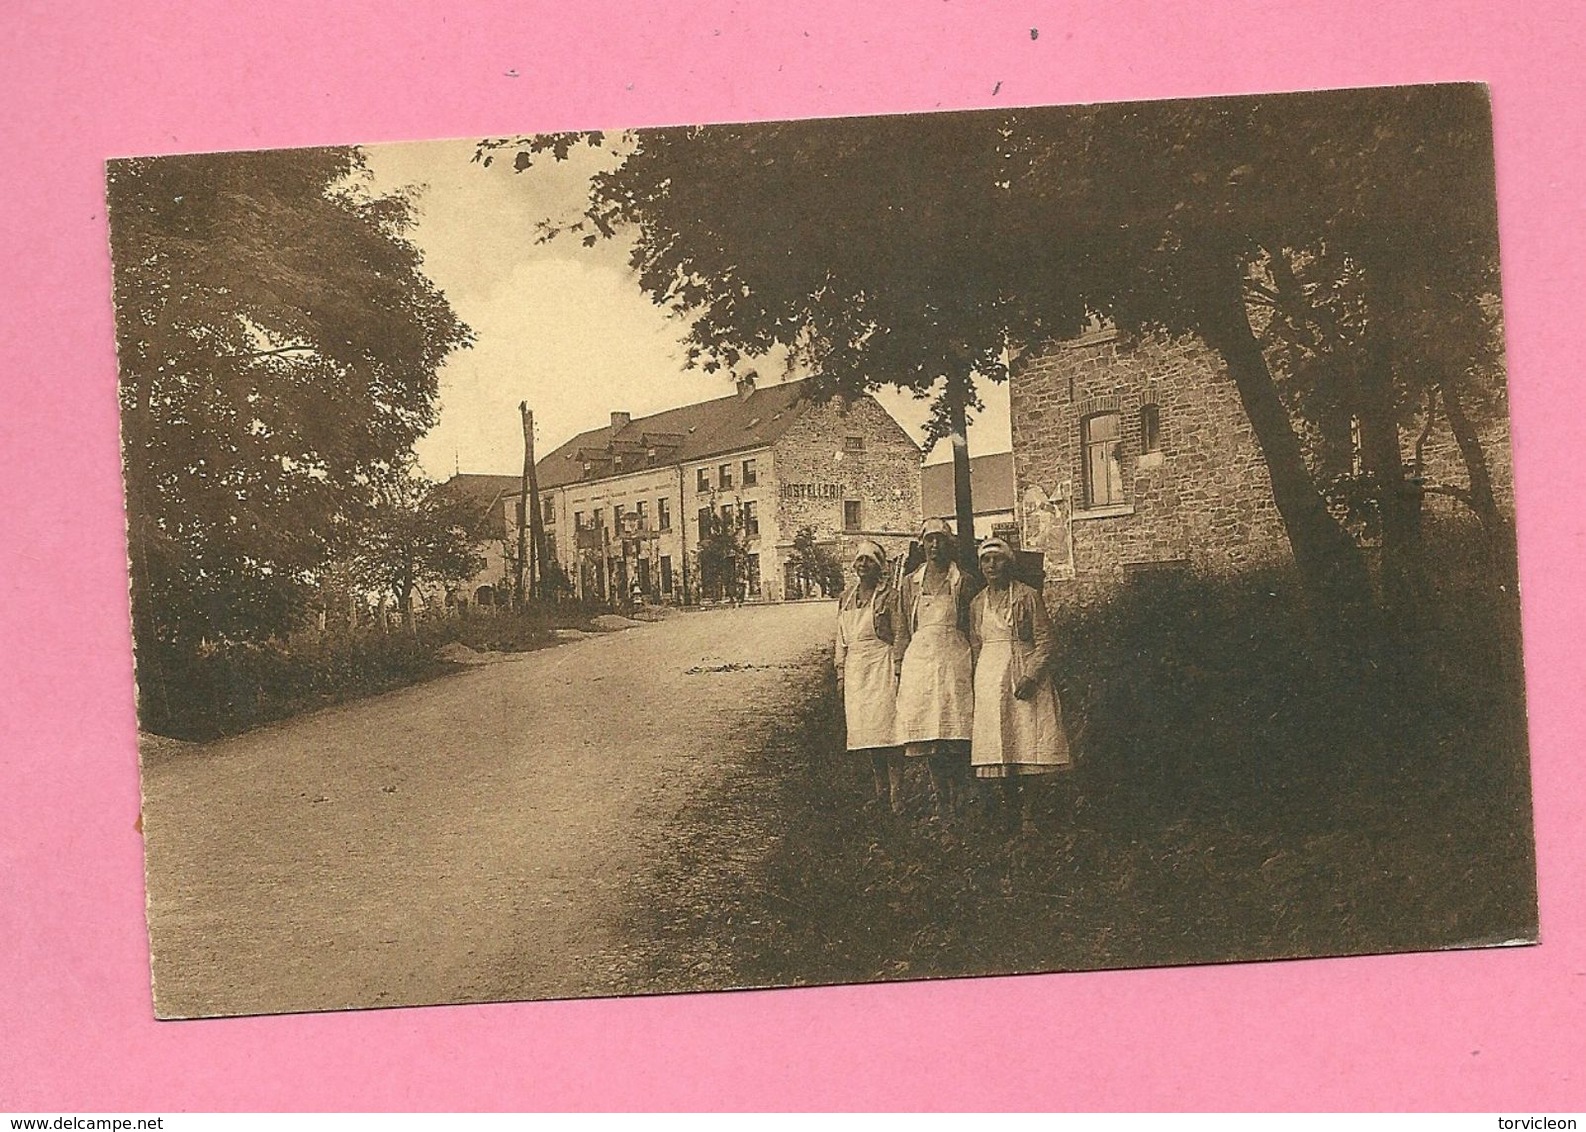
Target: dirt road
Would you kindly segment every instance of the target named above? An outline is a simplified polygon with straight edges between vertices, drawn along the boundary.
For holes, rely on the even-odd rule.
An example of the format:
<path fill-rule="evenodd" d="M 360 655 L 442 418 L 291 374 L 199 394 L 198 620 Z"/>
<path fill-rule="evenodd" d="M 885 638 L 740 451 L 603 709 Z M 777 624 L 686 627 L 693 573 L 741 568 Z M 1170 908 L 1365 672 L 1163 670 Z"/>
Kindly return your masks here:
<path fill-rule="evenodd" d="M 144 813 L 156 1006 L 162 1018 L 593 995 L 623 989 L 624 926 L 643 905 L 652 869 L 669 849 L 669 822 L 795 709 L 801 687 L 819 679 L 833 614 L 825 602 L 696 613 L 519 657 L 212 744 L 145 756 Z"/>

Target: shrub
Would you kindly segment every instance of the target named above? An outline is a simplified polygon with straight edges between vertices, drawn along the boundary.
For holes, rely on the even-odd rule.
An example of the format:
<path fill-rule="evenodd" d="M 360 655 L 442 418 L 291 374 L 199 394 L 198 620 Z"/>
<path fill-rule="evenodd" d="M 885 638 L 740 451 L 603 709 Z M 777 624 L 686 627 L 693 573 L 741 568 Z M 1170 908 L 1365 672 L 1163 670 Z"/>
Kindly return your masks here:
<path fill-rule="evenodd" d="M 227 641 L 188 651 L 165 645 L 149 664 L 140 663 L 139 719 L 142 730 L 179 739 L 208 740 L 325 706 L 395 689 L 451 671 L 456 667 L 439 658 L 442 647 L 457 640 L 478 651 L 525 651 L 549 644 L 551 628 L 586 625 L 589 611 L 574 605 L 552 605 L 493 615 L 469 615 L 419 621 L 413 628 L 341 627 L 325 631 L 303 630 L 285 639 L 273 638 L 264 642 Z"/>

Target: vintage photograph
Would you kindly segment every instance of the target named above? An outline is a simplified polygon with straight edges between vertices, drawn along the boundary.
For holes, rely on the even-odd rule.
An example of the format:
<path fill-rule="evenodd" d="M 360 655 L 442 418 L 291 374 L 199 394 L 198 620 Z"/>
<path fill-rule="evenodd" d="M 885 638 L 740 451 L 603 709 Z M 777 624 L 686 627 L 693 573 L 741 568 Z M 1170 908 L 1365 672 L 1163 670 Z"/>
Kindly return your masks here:
<path fill-rule="evenodd" d="M 1506 946 L 1536 942 L 1537 916 L 1490 101 L 1479 84 L 1355 90 L 117 159 L 107 168 L 154 1005 L 161 1019 L 777 987 Z"/>

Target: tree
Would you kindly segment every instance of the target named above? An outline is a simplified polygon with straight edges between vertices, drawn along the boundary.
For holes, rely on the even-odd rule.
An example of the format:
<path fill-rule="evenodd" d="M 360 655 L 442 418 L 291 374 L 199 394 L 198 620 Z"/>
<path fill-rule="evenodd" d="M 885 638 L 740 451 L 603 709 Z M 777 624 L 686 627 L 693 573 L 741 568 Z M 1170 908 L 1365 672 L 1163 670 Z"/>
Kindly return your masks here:
<path fill-rule="evenodd" d="M 686 359 L 708 372 L 733 371 L 778 348 L 809 375 L 814 396 L 854 398 L 886 384 L 935 398 L 926 442 L 953 437 L 959 529 L 973 530 L 966 415 L 979 406 L 975 380 L 1004 381 L 1007 318 L 998 247 L 991 235 L 1005 142 L 983 117 L 967 115 L 838 120 L 644 131 L 625 138 L 626 157 L 616 170 L 594 177 L 587 215 L 566 229 L 589 243 L 629 227 L 635 234 L 633 261 L 641 286 L 658 304 L 689 320 Z M 564 156 L 575 137 L 549 136 L 483 142 L 476 157 L 487 165 L 498 150 L 515 150 L 514 167 L 524 171 L 540 153 Z M 1076 298 L 1070 321 L 1076 330 L 1085 312 Z M 965 538 L 966 565 L 974 569 L 973 542 Z M 600 134 L 582 138 L 603 145 Z"/>
<path fill-rule="evenodd" d="M 348 523 L 342 539 L 351 575 L 370 591 L 390 595 L 408 625 L 413 624 L 413 597 L 416 592 L 467 581 L 485 567 L 485 559 L 479 548 L 488 536 L 483 511 L 472 501 L 426 478 L 410 460 L 386 472 L 376 482 L 372 500 Z"/>
<path fill-rule="evenodd" d="M 1169 197 L 1154 189 L 1134 189 L 1131 226 L 1177 249 L 1171 274 L 1155 273 L 1155 294 L 1125 295 L 1120 305 L 1133 316 L 1201 332 L 1173 310 L 1192 309 L 1198 264 L 1234 263 L 1243 285 L 1244 317 L 1223 320 L 1259 324 L 1258 340 L 1275 372 L 1263 379 L 1251 357 L 1249 376 L 1262 391 L 1276 377 L 1289 408 L 1324 442 L 1323 484 L 1342 484 L 1369 509 L 1380 536 L 1388 612 L 1413 620 L 1420 555 L 1421 468 L 1404 457 L 1404 435 L 1419 413 L 1424 429 L 1442 384 L 1457 385 L 1461 374 L 1499 369 L 1496 327 L 1497 259 L 1489 110 L 1484 90 L 1469 85 L 1342 92 L 1185 104 L 1167 136 L 1145 137 L 1123 108 L 1098 108 L 1096 144 L 1114 192 L 1139 179 L 1138 149 L 1165 145 Z M 1273 465 L 1275 491 L 1295 497 L 1300 479 L 1290 458 L 1284 488 Z M 1288 439 L 1262 430 L 1261 415 L 1251 413 L 1270 458 Z M 1360 468 L 1340 467 L 1336 455 L 1346 447 Z"/>
<path fill-rule="evenodd" d="M 794 576 L 799 579 L 806 592 L 816 585 L 829 597 L 842 593 L 846 581 L 842 565 L 833 551 L 819 542 L 813 528 L 806 526 L 796 532 L 787 561 Z"/>
<path fill-rule="evenodd" d="M 1372 313 L 1356 399 L 1373 464 L 1385 480 L 1403 481 L 1392 374 L 1405 370 L 1413 343 L 1395 331 L 1410 279 L 1458 276 L 1460 241 L 1477 242 L 1492 213 L 1484 95 L 1475 87 L 1444 87 L 1093 107 L 649 131 L 628 136 L 621 165 L 594 179 L 586 217 L 570 227 L 590 241 L 629 227 L 640 284 L 656 301 L 689 320 L 689 358 L 711 371 L 781 347 L 812 372 L 817 390 L 851 396 L 887 383 L 923 394 L 942 388 L 931 419 L 933 437 L 960 431 L 978 379 L 1003 380 L 1008 346 L 1039 348 L 1100 314 L 1130 334 L 1195 334 L 1223 358 L 1263 452 L 1277 507 L 1307 589 L 1325 611 L 1357 608 L 1370 592 L 1357 544 L 1328 508 L 1252 321 L 1266 271 L 1306 248 L 1337 248 L 1365 261 Z M 479 156 L 514 147 L 520 170 L 540 152 L 565 153 L 567 135 L 483 144 Z M 954 446 L 960 529 L 969 529 L 967 450 Z M 1407 533 L 1398 504 L 1386 504 L 1396 536 Z M 1417 273 L 1394 278 L 1389 266 L 1416 263 Z"/>
<path fill-rule="evenodd" d="M 696 549 L 701 591 L 721 597 L 735 597 L 744 579 L 749 551 L 747 533 L 743 527 L 726 516 L 713 516 L 708 523 L 702 523 L 702 529 Z"/>
<path fill-rule="evenodd" d="M 157 645 L 187 649 L 203 638 L 264 638 L 294 624 L 316 571 L 326 562 L 337 523 L 367 500 L 375 477 L 397 464 L 436 419 L 437 369 L 450 352 L 469 343 L 472 336 L 422 270 L 420 253 L 405 237 L 413 215 L 409 195 L 373 195 L 357 149 L 317 149 L 134 159 L 111 163 L 109 197 L 135 634 L 143 683 Z"/>

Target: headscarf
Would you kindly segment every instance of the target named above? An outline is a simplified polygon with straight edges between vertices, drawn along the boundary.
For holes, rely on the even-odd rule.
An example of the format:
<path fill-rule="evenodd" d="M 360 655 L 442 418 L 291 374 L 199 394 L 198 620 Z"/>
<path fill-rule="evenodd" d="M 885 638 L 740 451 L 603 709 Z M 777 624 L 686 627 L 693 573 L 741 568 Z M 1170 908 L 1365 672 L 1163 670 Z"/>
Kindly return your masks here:
<path fill-rule="evenodd" d="M 888 559 L 884 549 L 875 541 L 868 539 L 863 539 L 856 544 L 853 551 L 852 559 L 855 563 L 862 557 L 868 557 L 874 560 L 877 565 L 885 569 Z"/>
<path fill-rule="evenodd" d="M 996 555 L 1002 557 L 1010 566 L 1016 562 L 1016 556 L 1010 544 L 1004 539 L 994 536 L 987 538 L 980 543 L 977 554 L 977 559 L 982 559 L 990 555 Z"/>

